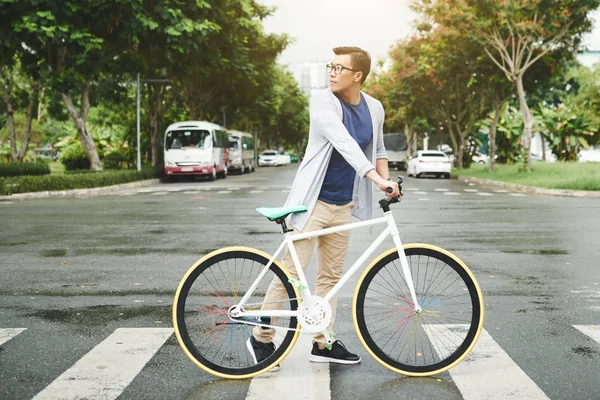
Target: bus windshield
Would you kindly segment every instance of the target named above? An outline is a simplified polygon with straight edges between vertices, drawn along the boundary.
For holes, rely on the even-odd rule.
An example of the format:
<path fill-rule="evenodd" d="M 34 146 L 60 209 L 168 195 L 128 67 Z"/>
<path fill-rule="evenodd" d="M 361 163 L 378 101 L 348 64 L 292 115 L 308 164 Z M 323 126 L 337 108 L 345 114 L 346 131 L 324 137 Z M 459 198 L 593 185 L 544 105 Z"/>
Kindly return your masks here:
<path fill-rule="evenodd" d="M 212 148 L 212 139 L 209 131 L 197 129 L 187 129 L 185 130 L 168 131 L 165 138 L 165 148 L 168 150 L 175 149 L 198 148 Z"/>
<path fill-rule="evenodd" d="M 235 150 L 239 149 L 239 137 L 235 136 L 230 136 L 229 139 L 229 148 Z"/>

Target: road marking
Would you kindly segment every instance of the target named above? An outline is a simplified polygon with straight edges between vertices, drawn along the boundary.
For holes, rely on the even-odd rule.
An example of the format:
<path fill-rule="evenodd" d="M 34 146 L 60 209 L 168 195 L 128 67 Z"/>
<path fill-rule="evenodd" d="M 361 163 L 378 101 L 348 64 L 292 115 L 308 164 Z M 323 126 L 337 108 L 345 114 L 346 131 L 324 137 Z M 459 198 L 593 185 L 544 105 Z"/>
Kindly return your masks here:
<path fill-rule="evenodd" d="M 600 344 L 600 325 L 573 325 L 573 327 L 574 327 L 580 331 Z"/>
<path fill-rule="evenodd" d="M 420 198 L 417 200 L 422 201 L 428 201 L 431 199 L 427 198 Z"/>
<path fill-rule="evenodd" d="M 183 190 L 182 188 L 170 188 L 166 190 L 169 192 L 179 192 Z"/>
<path fill-rule="evenodd" d="M 159 196 L 168 194 L 168 192 L 155 192 L 151 193 L 151 195 Z"/>
<path fill-rule="evenodd" d="M 252 190 L 248 193 L 262 193 L 265 191 L 261 190 Z"/>
<path fill-rule="evenodd" d="M 232 191 L 226 190 L 220 190 L 222 191 L 217 191 L 217 194 L 227 194 L 232 193 Z"/>
<path fill-rule="evenodd" d="M 492 193 L 484 192 L 480 192 L 476 193 L 477 195 L 482 196 L 493 196 L 493 194 Z"/>
<path fill-rule="evenodd" d="M 230 188 L 230 190 L 234 191 L 238 191 L 242 189 L 239 187 L 235 187 L 237 188 Z"/>
<path fill-rule="evenodd" d="M 100 399 L 104 400 L 116 399 L 131 382 L 164 343 L 174 333 L 172 328 L 119 328 L 106 339 L 94 348 L 37 395 L 33 399 Z"/>
<path fill-rule="evenodd" d="M 465 192 L 476 193 L 479 191 L 476 189 L 464 189 Z"/>
<path fill-rule="evenodd" d="M 442 194 L 446 195 L 450 195 L 453 196 L 460 195 L 460 193 L 456 192 L 445 192 Z"/>
<path fill-rule="evenodd" d="M 427 192 L 421 191 L 417 191 L 413 193 L 421 195 L 427 195 Z"/>
<path fill-rule="evenodd" d="M 278 399 L 295 400 L 314 399 L 325 400 L 331 399 L 329 363 L 312 363 L 307 359 L 312 347 L 312 335 L 301 334 L 295 346 L 281 364 L 280 372 L 268 372 L 252 379 L 246 400 Z"/>
<path fill-rule="evenodd" d="M 186 191 L 182 193 L 187 194 L 195 194 L 193 195 L 198 194 L 202 192 L 199 191 Z"/>
<path fill-rule="evenodd" d="M 123 193 L 119 195 L 121 196 L 131 196 L 136 195 L 139 193 L 131 192 L 127 192 L 129 193 Z"/>
<path fill-rule="evenodd" d="M 15 202 L 7 201 L 0 201 L 0 204 L 12 204 Z"/>
<path fill-rule="evenodd" d="M 505 193 L 509 192 L 506 190 L 500 189 L 498 190 L 494 190 L 494 192 L 499 193 Z"/>
<path fill-rule="evenodd" d="M 420 189 L 412 187 L 410 188 L 403 189 L 403 190 L 410 191 L 417 191 Z"/>
<path fill-rule="evenodd" d="M 441 192 L 445 192 L 449 191 L 449 189 L 441 188 L 438 188 L 434 189 L 434 191 Z"/>
<path fill-rule="evenodd" d="M 465 400 L 486 399 L 503 399 L 507 398 L 522 399 L 549 399 L 546 395 L 504 351 L 485 330 L 482 330 L 481 335 L 471 354 L 448 372 Z M 445 357 L 456 348 L 452 340 L 457 331 L 465 332 L 469 325 L 427 325 L 423 327 L 430 336 L 434 331 L 438 333 L 432 343 L 437 353 Z"/>
<path fill-rule="evenodd" d="M 154 192 L 154 189 L 141 189 L 137 190 L 137 193 L 150 193 Z"/>
<path fill-rule="evenodd" d="M 0 345 L 1 345 L 7 342 L 19 334 L 26 330 L 26 328 L 2 328 L 4 329 L 0 329 Z"/>
<path fill-rule="evenodd" d="M 509 193 L 509 195 L 517 197 L 523 197 L 527 195 L 520 193 L 519 193 Z"/>
<path fill-rule="evenodd" d="M 290 191 L 291 190 L 285 189 L 281 191 L 284 193 L 289 193 Z"/>

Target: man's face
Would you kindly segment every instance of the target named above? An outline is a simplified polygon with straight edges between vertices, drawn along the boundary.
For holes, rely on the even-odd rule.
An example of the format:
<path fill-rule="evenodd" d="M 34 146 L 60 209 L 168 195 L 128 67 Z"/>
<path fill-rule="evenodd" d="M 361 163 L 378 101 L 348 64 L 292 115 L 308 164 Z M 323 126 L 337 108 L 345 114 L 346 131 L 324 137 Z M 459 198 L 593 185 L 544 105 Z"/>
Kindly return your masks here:
<path fill-rule="evenodd" d="M 351 60 L 351 56 L 347 54 L 348 55 L 336 55 L 330 63 L 333 67 L 340 65 L 345 68 L 340 73 L 336 73 L 334 68 L 329 74 L 330 86 L 333 92 L 339 92 L 347 89 L 357 82 L 360 83 L 361 73 L 352 71 L 349 69 L 354 69 Z"/>

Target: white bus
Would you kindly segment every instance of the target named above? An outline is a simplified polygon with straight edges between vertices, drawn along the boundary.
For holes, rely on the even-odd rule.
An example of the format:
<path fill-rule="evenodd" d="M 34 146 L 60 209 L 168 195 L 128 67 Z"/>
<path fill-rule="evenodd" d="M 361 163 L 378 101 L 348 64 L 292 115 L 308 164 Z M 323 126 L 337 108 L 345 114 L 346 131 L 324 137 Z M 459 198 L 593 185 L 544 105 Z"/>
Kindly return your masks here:
<path fill-rule="evenodd" d="M 246 172 L 253 172 L 255 169 L 255 162 L 254 139 L 251 134 L 234 130 L 228 130 L 229 138 L 229 161 L 230 159 L 229 171 L 238 171 L 242 174 Z"/>
<path fill-rule="evenodd" d="M 224 128 L 216 124 L 203 121 L 186 121 L 172 124 L 167 128 L 164 139 L 164 156 L 165 174 L 169 177 L 185 175 L 206 175 L 210 180 L 214 180 L 218 177 L 226 178 L 229 165 L 229 145 L 228 136 Z"/>
<path fill-rule="evenodd" d="M 408 145 L 406 135 L 403 133 L 387 133 L 383 135 L 384 143 L 388 158 L 388 164 L 389 168 L 394 168 L 400 170 L 406 170 L 406 165 L 408 153 Z"/>

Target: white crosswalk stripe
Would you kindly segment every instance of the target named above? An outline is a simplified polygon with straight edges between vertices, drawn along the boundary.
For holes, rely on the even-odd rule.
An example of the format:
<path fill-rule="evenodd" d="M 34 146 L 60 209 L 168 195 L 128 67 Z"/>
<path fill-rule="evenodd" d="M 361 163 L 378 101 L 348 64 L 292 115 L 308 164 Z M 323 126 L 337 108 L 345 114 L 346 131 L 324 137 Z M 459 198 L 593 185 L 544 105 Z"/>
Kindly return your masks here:
<path fill-rule="evenodd" d="M 117 399 L 173 333 L 172 328 L 119 328 L 84 356 L 37 395 L 33 399 Z M 491 336 L 487 331 L 483 330 L 477 343 L 468 357 L 449 371 L 450 376 L 465 400 L 480 399 L 549 399 L 536 384 L 510 357 Z M 308 361 L 312 339 L 311 335 L 300 335 L 298 342 L 282 364 L 280 371 L 261 375 L 252 379 L 245 400 L 269 398 L 304 399 L 321 399 L 328 400 L 332 397 L 331 380 L 328 364 L 312 363 Z M 436 333 L 436 340 L 431 343 L 440 356 L 453 351 L 452 336 L 458 331 L 464 332 L 466 325 L 429 325 L 424 327 L 428 334 Z M 600 344 L 600 325 L 572 325 L 579 331 L 589 338 Z M 0 346 L 26 330 L 26 328 L 0 328 Z"/>
<path fill-rule="evenodd" d="M 278 399 L 295 400 L 313 399 L 326 400 L 331 399 L 329 365 L 325 363 L 311 363 L 308 358 L 312 345 L 312 335 L 301 334 L 295 346 L 282 363 L 280 371 L 261 375 L 252 379 L 246 400 Z"/>
<path fill-rule="evenodd" d="M 173 329 L 167 328 L 120 328 L 88 353 L 36 396 L 34 400 L 49 399 L 116 399 L 129 384 L 164 343 L 173 334 Z"/>
<path fill-rule="evenodd" d="M 26 330 L 26 328 L 7 328 L 1 329 L 0 327 L 0 346 Z"/>
<path fill-rule="evenodd" d="M 463 396 L 467 400 L 518 398 L 531 400 L 536 399 L 549 399 L 544 393 L 525 373 L 492 338 L 487 331 L 482 330 L 481 335 L 471 354 L 464 360 L 449 371 L 454 382 Z M 428 334 L 435 331 L 438 342 L 433 348 L 441 355 L 448 354 L 456 348 L 451 342 L 456 330 L 466 331 L 469 325 L 430 325 L 425 328 Z"/>
<path fill-rule="evenodd" d="M 600 344 L 600 325 L 573 325 L 574 327 L 580 331 Z"/>

